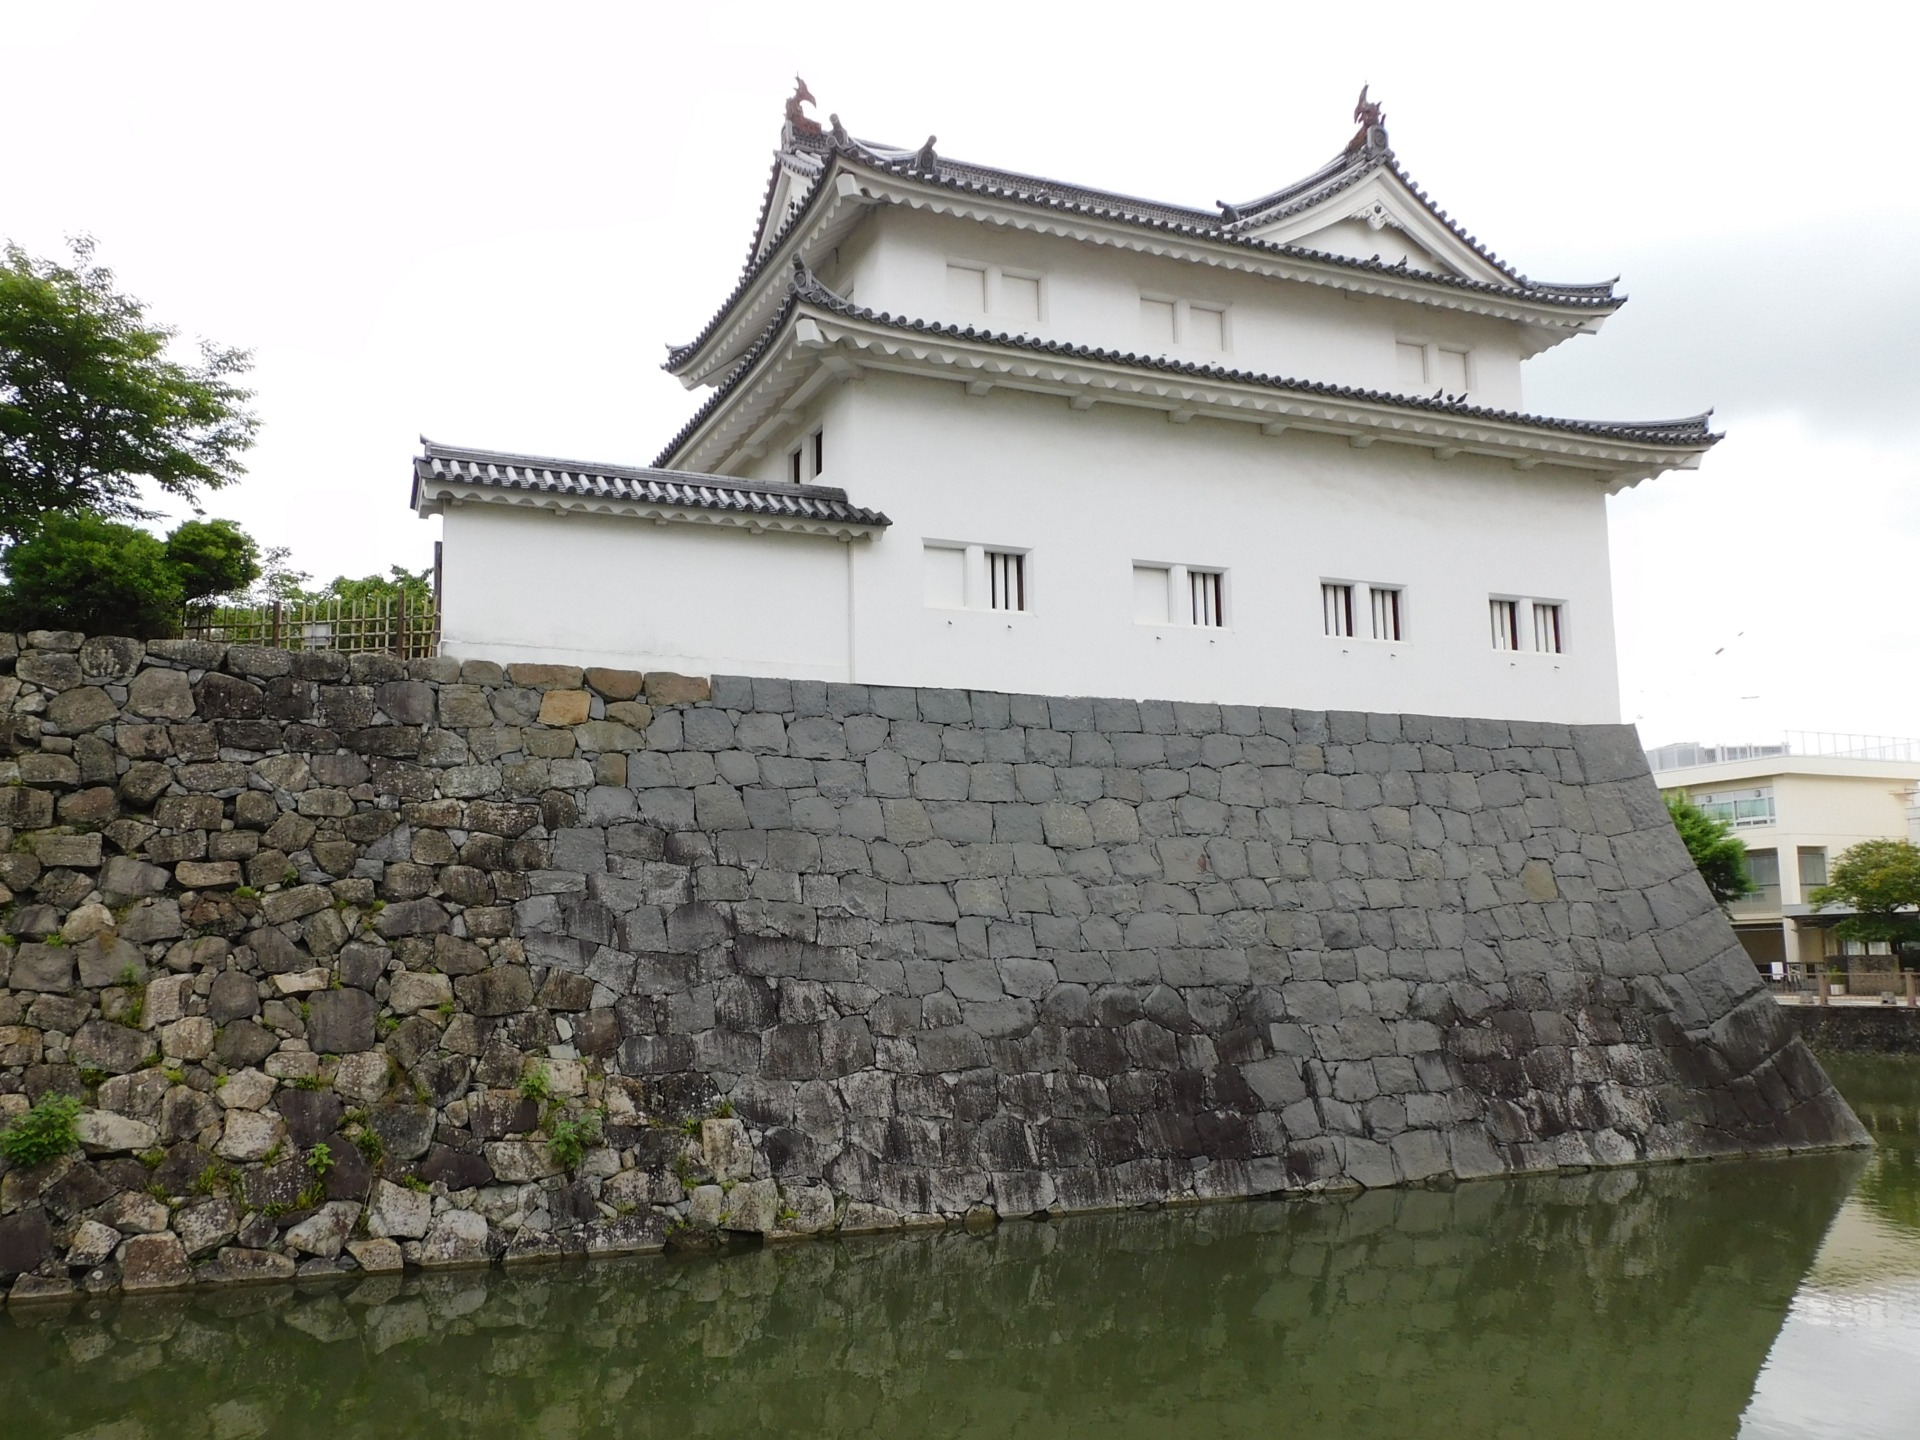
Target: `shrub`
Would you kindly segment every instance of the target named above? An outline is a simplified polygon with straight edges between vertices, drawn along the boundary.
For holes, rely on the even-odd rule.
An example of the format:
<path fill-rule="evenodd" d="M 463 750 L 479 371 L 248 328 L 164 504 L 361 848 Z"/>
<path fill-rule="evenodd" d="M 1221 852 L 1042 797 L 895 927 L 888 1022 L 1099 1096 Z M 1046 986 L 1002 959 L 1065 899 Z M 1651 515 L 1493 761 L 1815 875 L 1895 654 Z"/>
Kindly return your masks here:
<path fill-rule="evenodd" d="M 60 1095 L 48 1095 L 0 1132 L 0 1151 L 11 1164 L 23 1167 L 36 1166 L 68 1153 L 79 1146 L 75 1121 L 82 1106 L 76 1098 Z"/>
<path fill-rule="evenodd" d="M 579 1165 L 587 1150 L 598 1144 L 601 1138 L 601 1117 L 597 1111 L 590 1111 L 579 1117 L 559 1119 L 552 1124 L 549 1140 L 549 1150 L 552 1157 L 570 1171 Z"/>
<path fill-rule="evenodd" d="M 162 637 L 178 632 L 181 585 L 161 540 L 140 528 L 82 514 L 48 514 L 5 556 L 9 582 L 5 598 L 6 619 L 15 628 L 68 628 L 98 634 Z"/>

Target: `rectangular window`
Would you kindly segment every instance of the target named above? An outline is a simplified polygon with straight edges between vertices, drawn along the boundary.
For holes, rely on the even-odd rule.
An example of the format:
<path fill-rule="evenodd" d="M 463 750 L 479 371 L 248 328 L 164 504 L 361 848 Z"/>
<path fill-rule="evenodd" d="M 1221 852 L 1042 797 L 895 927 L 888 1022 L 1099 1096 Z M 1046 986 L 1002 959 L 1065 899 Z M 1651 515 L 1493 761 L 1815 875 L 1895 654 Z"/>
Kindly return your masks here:
<path fill-rule="evenodd" d="M 816 429 L 810 437 L 813 478 L 817 479 L 824 471 L 824 433 L 823 429 Z"/>
<path fill-rule="evenodd" d="M 1827 852 L 1824 847 L 1800 847 L 1797 852 L 1799 882 L 1803 892 L 1826 884 L 1828 879 Z"/>
<path fill-rule="evenodd" d="M 1490 605 L 1491 634 L 1493 649 L 1501 651 L 1518 651 L 1520 647 L 1520 637 L 1518 620 L 1518 601 L 1492 598 Z"/>
<path fill-rule="evenodd" d="M 1402 639 L 1401 589 L 1394 587 L 1377 587 L 1370 587 L 1372 618 L 1372 635 L 1376 640 L 1398 641 Z"/>
<path fill-rule="evenodd" d="M 1040 314 L 1040 281 L 1038 277 L 1017 275 L 1001 272 L 995 309 L 997 313 L 1016 319 L 1037 320 Z"/>
<path fill-rule="evenodd" d="M 1433 363 L 1430 384 L 1450 396 L 1464 396 L 1468 390 L 1467 353 L 1463 350 L 1435 347 L 1431 357 Z"/>
<path fill-rule="evenodd" d="M 1170 622 L 1169 597 L 1171 578 L 1169 567 L 1137 564 L 1133 567 L 1134 619 L 1138 624 L 1165 625 Z"/>
<path fill-rule="evenodd" d="M 1404 342 L 1396 342 L 1396 351 L 1400 386 L 1403 393 L 1418 395 L 1428 393 L 1426 383 L 1425 346 Z"/>
<path fill-rule="evenodd" d="M 1696 804 L 1711 817 L 1722 821 L 1737 829 L 1767 826 L 1775 823 L 1775 794 L 1772 786 L 1744 790 L 1703 794 L 1693 797 Z"/>
<path fill-rule="evenodd" d="M 1188 325 L 1184 343 L 1195 348 L 1219 351 L 1225 347 L 1224 313 L 1221 309 L 1196 304 L 1188 306 Z"/>
<path fill-rule="evenodd" d="M 1224 627 L 1223 574 L 1215 571 L 1189 570 L 1189 583 L 1191 610 L 1191 623 L 1196 626 Z"/>
<path fill-rule="evenodd" d="M 929 544 L 924 547 L 925 605 L 938 608 L 960 609 L 966 606 L 966 550 L 960 547 Z"/>
<path fill-rule="evenodd" d="M 1024 574 L 1024 554 L 1012 552 L 986 551 L 990 596 L 990 608 L 999 611 L 1025 611 Z"/>
<path fill-rule="evenodd" d="M 1771 849 L 1749 849 L 1746 854 L 1749 875 L 1758 889 L 1744 900 L 1746 905 L 1766 908 L 1777 908 L 1781 902 L 1780 870 L 1778 852 Z"/>
<path fill-rule="evenodd" d="M 797 486 L 803 483 L 803 453 L 801 448 L 797 447 L 790 452 L 788 459 L 789 479 L 792 484 Z"/>
<path fill-rule="evenodd" d="M 957 312 L 970 314 L 985 314 L 987 307 L 987 277 L 985 268 L 951 264 L 946 267 L 948 305 Z"/>
<path fill-rule="evenodd" d="M 1564 650 L 1561 617 L 1561 604 L 1535 601 L 1532 605 L 1532 612 L 1535 650 L 1544 653 L 1560 653 Z"/>
<path fill-rule="evenodd" d="M 1354 636 L 1353 585 L 1344 583 L 1322 583 L 1323 617 L 1326 636 L 1349 637 Z"/>
<path fill-rule="evenodd" d="M 1171 346 L 1175 340 L 1175 305 L 1173 301 L 1143 297 L 1141 302 L 1142 333 L 1148 341 Z"/>

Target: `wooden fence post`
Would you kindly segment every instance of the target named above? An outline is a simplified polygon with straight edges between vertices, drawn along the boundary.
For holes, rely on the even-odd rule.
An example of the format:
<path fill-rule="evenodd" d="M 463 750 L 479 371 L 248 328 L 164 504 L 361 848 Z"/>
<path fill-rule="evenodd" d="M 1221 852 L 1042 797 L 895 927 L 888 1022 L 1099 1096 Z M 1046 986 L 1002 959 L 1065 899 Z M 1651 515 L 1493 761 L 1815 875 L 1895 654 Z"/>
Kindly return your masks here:
<path fill-rule="evenodd" d="M 280 648 L 282 639 L 283 604 L 281 600 L 276 599 L 273 604 L 272 611 L 270 637 L 269 643 L 272 648 Z"/>

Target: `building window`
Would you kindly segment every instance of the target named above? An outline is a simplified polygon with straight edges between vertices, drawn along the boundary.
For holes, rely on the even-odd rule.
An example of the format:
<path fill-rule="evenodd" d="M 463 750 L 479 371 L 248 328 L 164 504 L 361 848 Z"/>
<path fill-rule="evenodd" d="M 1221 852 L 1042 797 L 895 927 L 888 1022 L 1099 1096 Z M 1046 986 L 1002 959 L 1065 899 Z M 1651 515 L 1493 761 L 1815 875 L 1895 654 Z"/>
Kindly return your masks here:
<path fill-rule="evenodd" d="M 1757 890 L 1745 898 L 1746 905 L 1777 910 L 1781 900 L 1779 857 L 1777 851 L 1770 849 L 1749 849 L 1746 856 L 1749 874 Z"/>
<path fill-rule="evenodd" d="M 963 547 L 928 543 L 924 549 L 925 605 L 936 608 L 965 609 L 966 603 L 967 550 Z"/>
<path fill-rule="evenodd" d="M 1564 650 L 1561 609 L 1561 604 L 1535 601 L 1532 605 L 1535 650 L 1544 653 L 1560 653 Z"/>
<path fill-rule="evenodd" d="M 824 429 L 820 428 L 813 431 L 804 443 L 794 447 L 788 454 L 788 480 L 796 486 L 806 483 L 809 478 L 817 479 L 824 469 Z"/>
<path fill-rule="evenodd" d="M 1194 302 L 1170 296 L 1143 293 L 1140 300 L 1142 334 L 1151 343 L 1219 352 L 1227 348 L 1227 317 L 1225 307 Z"/>
<path fill-rule="evenodd" d="M 1373 639 L 1398 642 L 1403 638 L 1402 625 L 1402 591 L 1397 587 L 1370 586 Z"/>
<path fill-rule="evenodd" d="M 1024 555 L 1018 552 L 986 551 L 990 599 L 989 608 L 998 611 L 1025 611 Z"/>
<path fill-rule="evenodd" d="M 1776 818 L 1774 788 L 1766 787 L 1701 794 L 1692 797 L 1696 805 L 1711 817 L 1722 821 L 1735 828 L 1749 828 L 1773 825 Z"/>
<path fill-rule="evenodd" d="M 1519 651 L 1520 639 L 1518 617 L 1518 602 L 1510 599 L 1491 599 L 1490 604 L 1491 636 L 1493 648 L 1500 651 Z"/>
<path fill-rule="evenodd" d="M 979 267 L 949 263 L 946 268 L 948 304 L 956 311 L 967 314 L 985 314 L 987 306 L 987 274 L 984 266 Z"/>
<path fill-rule="evenodd" d="M 1010 319 L 1038 321 L 1042 313 L 1042 276 L 1036 272 L 1010 270 L 997 265 L 950 262 L 946 267 L 948 304 L 955 313 L 974 315 L 992 314 Z"/>
<path fill-rule="evenodd" d="M 1352 584 L 1332 582 L 1322 584 L 1324 634 L 1332 637 L 1350 637 L 1354 635 L 1353 588 Z"/>
<path fill-rule="evenodd" d="M 1191 608 L 1191 623 L 1197 627 L 1224 627 L 1223 574 L 1217 571 L 1189 570 L 1188 576 Z"/>
<path fill-rule="evenodd" d="M 1395 345 L 1399 384 L 1403 393 L 1419 396 L 1430 396 L 1437 393 L 1458 398 L 1468 394 L 1472 384 L 1470 350 L 1466 348 L 1419 342 L 1399 341 Z"/>
<path fill-rule="evenodd" d="M 1798 875 L 1804 899 L 1806 891 L 1828 884 L 1827 850 L 1823 847 L 1800 847 L 1797 852 Z"/>
<path fill-rule="evenodd" d="M 1166 625 L 1170 623 L 1169 599 L 1171 586 L 1171 572 L 1168 566 L 1136 563 L 1133 567 L 1134 620 L 1137 624 L 1154 625 Z"/>

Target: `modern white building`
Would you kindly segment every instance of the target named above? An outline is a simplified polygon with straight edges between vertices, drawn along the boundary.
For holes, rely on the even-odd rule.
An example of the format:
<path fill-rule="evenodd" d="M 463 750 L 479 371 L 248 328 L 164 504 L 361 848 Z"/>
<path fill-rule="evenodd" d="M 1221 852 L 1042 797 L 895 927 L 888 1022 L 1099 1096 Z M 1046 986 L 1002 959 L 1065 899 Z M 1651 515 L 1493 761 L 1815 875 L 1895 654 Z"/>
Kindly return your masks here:
<path fill-rule="evenodd" d="M 668 369 L 707 399 L 649 466 L 600 465 L 427 445 L 415 464 L 414 508 L 443 516 L 443 648 L 452 655 L 864 682 L 1586 722 L 1618 720 L 1605 497 L 1668 469 L 1695 467 L 1715 439 L 1704 416 L 1642 423 L 1557 419 L 1524 410 L 1525 359 L 1599 327 L 1624 301 L 1611 285 L 1530 281 L 1469 234 L 1408 178 L 1364 96 L 1351 143 L 1312 176 L 1249 201 L 1209 209 L 1147 201 L 851 138 L 791 102 L 742 278 L 697 336 L 669 351 Z"/>
<path fill-rule="evenodd" d="M 1670 744 L 1647 752 L 1655 781 L 1664 793 L 1680 792 L 1727 824 L 1744 844 L 1757 892 L 1729 906 L 1734 929 L 1758 967 L 1779 976 L 1811 974 L 1822 959 L 1859 951 L 1851 968 L 1885 972 L 1891 961 L 1873 961 L 1867 950 L 1885 952 L 1886 946 L 1846 945 L 1833 935 L 1832 926 L 1848 912 L 1843 908 L 1814 912 L 1806 896 L 1827 881 L 1830 865 L 1852 846 L 1870 839 L 1920 839 L 1920 739 L 1795 732 L 1777 743 L 1740 745 Z"/>

